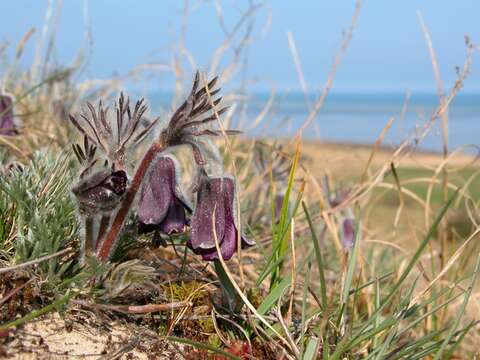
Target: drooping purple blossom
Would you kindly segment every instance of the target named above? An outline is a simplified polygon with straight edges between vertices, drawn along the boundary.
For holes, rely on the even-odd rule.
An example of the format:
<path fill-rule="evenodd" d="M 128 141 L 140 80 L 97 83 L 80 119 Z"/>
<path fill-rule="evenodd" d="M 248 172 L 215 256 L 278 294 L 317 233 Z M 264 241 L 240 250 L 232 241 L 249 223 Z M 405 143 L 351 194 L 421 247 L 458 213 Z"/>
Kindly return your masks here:
<path fill-rule="evenodd" d="M 345 217 L 342 221 L 342 238 L 341 236 L 342 244 L 345 249 L 352 249 L 355 241 L 355 226 L 354 219 L 351 217 Z"/>
<path fill-rule="evenodd" d="M 235 207 L 235 183 L 233 178 L 227 176 L 210 178 L 205 175 L 201 181 L 197 196 L 197 204 L 191 222 L 191 235 L 187 244 L 195 253 L 201 255 L 204 260 L 210 261 L 219 259 L 219 255 L 216 248 L 215 239 L 217 239 L 221 254 L 224 260 L 229 260 L 237 250 L 239 231 Z M 254 242 L 241 235 L 241 248 L 254 245 Z"/>
<path fill-rule="evenodd" d="M 0 135 L 7 135 L 11 136 L 17 133 L 16 129 L 16 125 L 14 121 L 13 102 L 12 97 L 8 95 L 0 95 Z"/>
<path fill-rule="evenodd" d="M 355 225 L 355 216 L 353 212 L 351 207 L 346 207 L 346 208 L 339 210 L 338 220 L 340 225 L 341 242 L 345 250 L 350 250 L 354 245 L 356 236 Z M 326 175 L 323 183 L 324 191 L 328 201 L 328 203 L 331 208 L 335 208 L 343 203 L 347 200 L 351 193 L 351 189 L 346 188 L 340 189 L 334 192 L 330 191 L 329 180 Z"/>
<path fill-rule="evenodd" d="M 114 171 L 107 169 L 103 169 L 95 172 L 89 176 L 85 176 L 72 190 L 78 201 L 80 212 L 87 214 L 94 214 L 100 212 L 108 212 L 113 210 L 118 204 L 122 197 L 125 193 L 128 185 L 128 180 L 126 172 L 122 170 Z"/>
<path fill-rule="evenodd" d="M 138 211 L 139 221 L 139 234 L 146 233 L 153 231 L 160 231 L 165 234 L 180 233 L 184 231 L 188 223 L 186 217 L 186 213 L 191 212 L 191 208 L 187 203 L 180 191 L 178 181 L 179 177 L 178 172 L 178 166 L 175 159 L 171 156 L 161 156 L 152 164 L 150 172 L 142 187 Z"/>

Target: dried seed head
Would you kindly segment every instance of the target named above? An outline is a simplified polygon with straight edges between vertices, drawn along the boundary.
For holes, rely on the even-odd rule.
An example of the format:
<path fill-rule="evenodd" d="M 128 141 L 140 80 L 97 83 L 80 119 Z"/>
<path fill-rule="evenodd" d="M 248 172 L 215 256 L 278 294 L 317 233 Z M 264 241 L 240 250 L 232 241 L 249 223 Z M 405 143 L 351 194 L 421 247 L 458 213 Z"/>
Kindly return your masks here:
<path fill-rule="evenodd" d="M 90 103 L 87 103 L 88 110 L 80 115 L 82 121 L 78 121 L 73 115 L 69 116 L 72 123 L 87 140 L 102 152 L 103 156 L 114 169 L 123 169 L 126 161 L 125 157 L 128 150 L 136 146 L 143 141 L 158 122 L 158 118 L 152 121 L 147 121 L 144 117 L 147 107 L 144 103 L 143 99 L 137 101 L 132 111 L 129 100 L 121 93 L 115 108 L 116 115 L 115 122 L 108 116 L 109 112 L 109 108 L 104 106 L 100 100 L 97 109 Z"/>
<path fill-rule="evenodd" d="M 216 110 L 217 105 L 221 102 L 222 98 L 213 98 L 221 89 L 214 89 L 219 77 L 213 79 L 203 87 L 199 89 L 200 82 L 200 73 L 197 71 L 190 94 L 186 100 L 177 110 L 171 118 L 168 125 L 162 133 L 161 136 L 164 143 L 170 146 L 183 145 L 191 145 L 195 160 L 198 165 L 205 165 L 208 159 L 204 155 L 204 147 L 200 138 L 207 137 L 218 136 L 223 133 L 218 130 L 211 129 L 211 123 L 218 119 L 218 117 L 227 111 L 229 107 L 224 107 Z M 226 130 L 227 135 L 232 135 L 240 132 L 230 130 Z"/>

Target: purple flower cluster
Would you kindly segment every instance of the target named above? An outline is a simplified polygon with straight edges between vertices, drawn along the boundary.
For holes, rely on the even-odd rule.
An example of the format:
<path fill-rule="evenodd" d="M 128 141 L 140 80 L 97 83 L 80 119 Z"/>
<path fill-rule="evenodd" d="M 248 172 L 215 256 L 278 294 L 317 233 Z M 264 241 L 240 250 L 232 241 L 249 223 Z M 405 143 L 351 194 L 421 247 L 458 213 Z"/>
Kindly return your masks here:
<path fill-rule="evenodd" d="M 201 81 L 200 73 L 197 72 L 189 95 L 182 105 L 174 112 L 170 120 L 156 136 L 138 164 L 133 178 L 128 175 L 129 165 L 134 162 L 129 158 L 140 143 L 147 140 L 160 119 L 148 120 L 144 117 L 147 107 L 142 99 L 130 107 L 130 100 L 121 94 L 115 105 L 115 117 L 110 117 L 108 109 L 100 101 L 96 109 L 90 102 L 79 117 L 69 116 L 72 124 L 83 136 L 83 144 L 73 144 L 73 149 L 81 167 L 79 180 L 72 189 L 85 224 L 84 244 L 91 238 L 98 258 L 103 261 L 109 259 L 136 198 L 137 191 L 140 191 L 138 209 L 138 232 L 142 234 L 153 232 L 153 242 L 161 244 L 164 237 L 189 231 L 190 235 L 186 245 L 206 260 L 231 259 L 240 243 L 242 247 L 254 245 L 241 234 L 235 204 L 235 180 L 227 175 L 223 175 L 223 165 L 217 147 L 210 138 L 225 134 L 229 135 L 238 134 L 235 130 L 216 131 L 211 126 L 229 107 L 217 108 L 223 98 L 214 96 L 221 90 L 215 87 L 218 77 L 206 82 Z M 197 198 L 195 210 L 191 207 L 181 190 L 179 166 L 174 156 L 165 154 L 169 149 L 178 146 L 190 146 L 197 171 L 202 175 L 196 184 Z"/>
<path fill-rule="evenodd" d="M 247 239 L 241 234 L 239 235 L 239 228 L 235 208 L 235 180 L 229 176 L 215 177 L 202 176 L 198 187 L 196 207 L 189 222 L 186 214 L 191 214 L 192 210 L 180 190 L 179 181 L 178 164 L 172 156 L 160 156 L 152 165 L 150 173 L 142 187 L 138 211 L 139 221 L 139 232 L 144 233 L 153 231 L 168 234 L 184 232 L 190 226 L 191 230 L 187 245 L 197 254 L 201 255 L 204 260 L 210 261 L 219 259 L 216 243 L 217 240 L 223 260 L 229 260 L 237 250 L 238 239 L 240 235 L 242 247 L 255 245 L 253 241 Z"/>

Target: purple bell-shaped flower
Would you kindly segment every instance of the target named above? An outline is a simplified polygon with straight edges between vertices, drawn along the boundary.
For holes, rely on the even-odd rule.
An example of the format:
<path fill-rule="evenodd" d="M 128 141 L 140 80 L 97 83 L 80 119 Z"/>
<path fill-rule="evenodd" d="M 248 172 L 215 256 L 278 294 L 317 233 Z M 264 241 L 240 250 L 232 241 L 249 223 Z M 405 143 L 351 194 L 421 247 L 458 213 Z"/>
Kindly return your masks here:
<path fill-rule="evenodd" d="M 146 233 L 153 231 L 159 231 L 166 234 L 179 233 L 183 232 L 188 224 L 186 213 L 191 213 L 191 208 L 183 196 L 179 188 L 179 183 L 178 164 L 173 156 L 166 155 L 158 158 L 151 166 L 150 173 L 143 183 L 138 210 L 139 222 L 139 234 Z"/>
<path fill-rule="evenodd" d="M 8 95 L 0 95 L 0 135 L 14 135 L 17 133 L 16 129 L 16 125 L 14 121 L 13 102 L 12 97 Z"/>
<path fill-rule="evenodd" d="M 197 195 L 197 204 L 191 222 L 191 235 L 187 244 L 196 254 L 200 254 L 204 260 L 210 261 L 219 259 L 218 253 L 215 244 L 215 234 L 218 241 L 221 253 L 224 260 L 229 260 L 237 250 L 238 235 L 239 233 L 236 210 L 235 209 L 235 183 L 233 178 L 227 176 L 211 178 L 205 176 L 202 178 Z M 241 241 L 242 247 L 255 245 L 253 241 L 248 239 L 241 235 Z"/>
<path fill-rule="evenodd" d="M 355 241 L 355 224 L 354 220 L 353 215 L 351 217 L 347 217 L 343 218 L 342 223 L 341 235 L 342 245 L 343 245 L 345 249 L 350 250 L 349 249 L 353 248 Z"/>
<path fill-rule="evenodd" d="M 77 199 L 81 213 L 93 215 L 99 212 L 110 212 L 116 207 L 126 191 L 128 184 L 128 180 L 126 172 L 122 170 L 114 171 L 106 169 L 102 169 L 87 177 L 84 177 L 72 190 Z"/>

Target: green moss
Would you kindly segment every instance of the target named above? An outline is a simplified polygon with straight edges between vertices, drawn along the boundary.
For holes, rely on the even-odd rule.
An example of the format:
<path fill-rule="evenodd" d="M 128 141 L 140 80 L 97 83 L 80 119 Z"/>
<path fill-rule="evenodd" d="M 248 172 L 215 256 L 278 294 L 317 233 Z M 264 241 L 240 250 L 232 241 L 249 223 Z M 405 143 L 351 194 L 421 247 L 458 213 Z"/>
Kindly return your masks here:
<path fill-rule="evenodd" d="M 214 332 L 215 328 L 214 329 L 214 324 L 212 318 L 209 318 L 205 319 L 199 319 L 197 322 L 202 331 L 208 333 Z"/>
<path fill-rule="evenodd" d="M 204 301 L 206 293 L 205 289 L 201 289 L 202 283 L 195 281 L 184 282 L 183 281 L 162 285 L 166 296 L 170 298 L 173 301 L 191 301 L 194 305 L 204 305 Z"/>
<path fill-rule="evenodd" d="M 208 342 L 209 344 L 218 348 L 219 347 L 222 345 L 221 340 L 217 334 L 211 334 L 208 338 Z"/>

